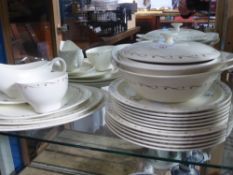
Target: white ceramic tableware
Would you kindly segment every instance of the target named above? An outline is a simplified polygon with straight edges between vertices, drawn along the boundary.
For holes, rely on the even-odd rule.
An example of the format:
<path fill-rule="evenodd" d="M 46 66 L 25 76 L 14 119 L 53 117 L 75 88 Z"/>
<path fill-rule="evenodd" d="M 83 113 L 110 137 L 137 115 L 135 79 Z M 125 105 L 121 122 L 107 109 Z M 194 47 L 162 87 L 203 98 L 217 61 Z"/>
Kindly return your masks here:
<path fill-rule="evenodd" d="M 75 108 L 78 108 L 87 103 L 87 102 L 92 95 L 92 93 L 89 88 L 85 88 L 87 87 L 77 84 L 69 84 L 69 87 L 65 96 L 62 100 L 62 106 L 59 110 L 52 111 L 45 113 L 36 113 L 30 105 L 26 103 L 22 104 L 0 105 L 0 120 L 18 121 L 21 120 L 23 121 L 38 118 L 45 118 L 48 116 L 58 114 L 62 114 L 72 110 Z"/>
<path fill-rule="evenodd" d="M 165 33 L 174 35 L 174 40 L 177 42 L 185 42 L 196 41 L 209 44 L 216 43 L 219 41 L 219 35 L 218 33 L 210 32 L 206 32 L 206 33 L 201 31 L 192 29 L 180 28 L 182 24 L 183 23 L 174 23 L 172 24 L 173 28 L 163 29 L 154 30 L 149 32 L 145 34 L 137 34 L 137 37 L 140 39 L 145 40 L 158 41 L 162 41 L 163 39 L 162 34 Z"/>
<path fill-rule="evenodd" d="M 89 63 L 90 62 L 84 61 L 80 67 L 75 69 L 70 72 L 68 72 L 68 75 L 71 76 L 78 76 L 86 74 L 90 72 L 94 71 L 94 67 Z"/>
<path fill-rule="evenodd" d="M 130 44 L 122 44 L 114 47 L 112 53 L 113 59 L 113 63 L 115 63 L 115 66 L 120 68 L 131 72 L 144 74 L 163 75 L 185 75 L 199 73 L 211 71 L 221 67 L 221 65 L 226 65 L 226 68 L 232 64 L 231 61 L 233 57 L 233 53 L 224 52 L 220 52 L 221 54 L 218 58 L 207 62 L 194 64 L 180 65 L 170 64 L 172 65 L 155 64 L 151 64 L 140 62 L 134 61 L 130 59 L 126 58 L 119 57 L 118 54 L 119 50 L 123 49 L 122 48 L 130 46 Z"/>
<path fill-rule="evenodd" d="M 95 69 L 98 71 L 104 71 L 108 70 L 111 64 L 112 58 L 112 50 L 113 46 L 107 45 L 109 46 L 100 46 L 92 48 L 86 50 L 86 55 L 91 64 L 94 65 Z"/>
<path fill-rule="evenodd" d="M 184 65 L 190 64 L 194 64 L 206 62 L 216 59 L 220 56 L 220 52 L 217 50 L 207 45 L 201 43 L 195 42 L 180 42 L 174 43 L 173 38 L 173 36 L 165 34 L 163 35 L 166 41 L 162 42 L 152 42 L 148 41 L 142 42 L 138 42 L 122 49 L 119 52 L 119 56 L 121 57 L 130 59 L 136 61 L 153 64 L 186 64 Z"/>
<path fill-rule="evenodd" d="M 19 65 L 14 65 L 0 64 L 0 75 L 1 73 L 0 80 L 0 91 L 5 94 L 9 97 L 11 98 L 15 98 L 19 99 L 21 96 L 14 84 L 18 81 L 31 81 L 42 78 L 49 74 L 53 71 L 58 71 L 65 72 L 66 70 L 66 65 L 63 59 L 61 58 L 55 58 L 51 61 L 42 61 L 30 63 Z"/>
<path fill-rule="evenodd" d="M 133 89 L 130 86 L 125 80 L 116 80 L 110 85 L 109 90 L 110 95 L 118 101 L 122 102 L 124 105 L 129 106 L 137 111 L 141 111 L 142 113 L 147 112 L 150 116 L 153 112 L 158 113 L 163 113 L 164 118 L 168 114 L 172 116 L 171 114 L 190 114 L 208 111 L 221 107 L 225 106 L 229 106 L 229 103 L 231 99 L 232 95 L 231 89 L 223 83 L 216 83 L 214 87 L 213 85 L 210 90 L 205 93 L 201 96 L 192 99 L 184 103 L 162 103 L 144 99 Z"/>
<path fill-rule="evenodd" d="M 84 59 L 84 55 L 82 49 L 77 46 L 76 44 L 69 40 L 65 41 L 62 41 L 60 44 L 60 50 L 58 55 L 65 60 L 67 67 L 67 72 L 71 72 L 76 69 L 80 67 L 82 64 Z"/>
<path fill-rule="evenodd" d="M 195 97 L 200 96 L 206 92 L 211 86 L 218 77 L 220 75 L 217 73 L 205 73 L 189 75 L 169 76 L 157 76 L 133 73 L 120 69 L 122 76 L 129 82 L 131 87 L 137 91 L 141 96 L 145 98 L 153 101 L 164 102 L 174 103 L 175 102 L 184 102 L 189 100 Z"/>
<path fill-rule="evenodd" d="M 53 72 L 49 74 L 48 75 L 47 73 L 45 78 L 39 80 L 35 79 L 36 80 L 18 81 L 16 84 L 17 87 L 22 94 L 22 95 L 26 102 L 28 102 L 33 108 L 36 112 L 41 113 L 45 113 L 59 109 L 62 105 L 62 100 L 64 97 L 67 91 L 68 87 L 68 77 L 67 73 L 63 72 Z"/>
<path fill-rule="evenodd" d="M 17 117 L 11 118 L 12 119 L 6 118 L 0 122 L 0 131 L 16 131 L 27 130 L 38 129 L 56 126 L 59 125 L 64 124 L 78 120 L 83 118 L 89 116 L 97 111 L 104 106 L 105 102 L 105 97 L 104 92 L 96 88 L 77 85 L 78 84 L 72 84 L 72 92 L 76 88 L 80 88 L 86 90 L 91 93 L 91 96 L 89 96 L 87 101 L 80 106 L 80 104 L 77 104 L 77 107 L 73 106 L 71 110 L 69 105 L 67 106 L 69 110 L 62 109 L 57 111 L 51 112 L 49 115 L 37 114 L 38 117 L 35 117 L 36 113 L 31 110 L 31 112 L 27 110 L 21 113 L 21 119 L 17 119 Z M 15 116 L 14 114 L 18 115 L 17 114 L 17 110 L 11 105 L 8 108 L 8 115 Z M 28 116 L 28 113 L 32 113 L 35 115 Z M 79 103 L 78 99 L 75 103 Z M 0 113 L 0 117 L 4 116 Z M 20 107 L 17 108 L 20 109 Z"/>

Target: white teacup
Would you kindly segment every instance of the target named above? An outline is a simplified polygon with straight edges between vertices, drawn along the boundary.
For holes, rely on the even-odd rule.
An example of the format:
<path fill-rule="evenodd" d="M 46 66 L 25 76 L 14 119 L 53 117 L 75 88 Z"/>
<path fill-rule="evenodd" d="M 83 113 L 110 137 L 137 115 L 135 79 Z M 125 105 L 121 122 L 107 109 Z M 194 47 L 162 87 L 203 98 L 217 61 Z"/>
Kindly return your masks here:
<path fill-rule="evenodd" d="M 107 45 L 109 46 L 102 46 L 91 48 L 87 50 L 86 51 L 86 55 L 91 64 L 94 66 L 97 71 L 103 71 L 108 70 L 111 64 L 112 58 L 112 52 L 113 46 Z"/>
<path fill-rule="evenodd" d="M 60 47 L 59 56 L 65 60 L 67 67 L 67 71 L 70 72 L 71 72 L 81 66 L 82 63 L 84 59 L 84 55 L 82 49 L 77 46 L 76 44 L 69 40 L 65 41 L 62 41 L 60 45 Z"/>
<path fill-rule="evenodd" d="M 54 111 L 62 107 L 62 101 L 67 91 L 68 87 L 68 77 L 67 73 L 63 72 L 50 72 L 52 73 L 46 75 L 43 79 L 39 80 L 34 79 L 36 80 L 21 81 L 16 83 L 16 87 L 18 88 L 22 95 L 22 96 L 26 102 L 30 104 L 37 113 L 46 113 L 52 111 Z"/>

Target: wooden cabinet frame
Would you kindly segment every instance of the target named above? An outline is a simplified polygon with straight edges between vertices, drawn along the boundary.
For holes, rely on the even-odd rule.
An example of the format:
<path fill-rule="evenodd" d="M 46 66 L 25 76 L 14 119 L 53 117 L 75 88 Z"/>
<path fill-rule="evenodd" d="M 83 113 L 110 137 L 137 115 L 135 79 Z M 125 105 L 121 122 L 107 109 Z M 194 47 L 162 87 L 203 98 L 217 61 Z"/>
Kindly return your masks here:
<path fill-rule="evenodd" d="M 58 32 L 57 28 L 61 26 L 60 8 L 59 1 L 60 0 L 48 0 L 48 3 L 50 7 L 50 17 L 49 21 L 51 26 L 51 31 L 52 37 L 51 35 L 52 43 L 52 49 L 53 57 L 57 56 L 58 51 L 59 47 L 59 44 L 62 39 L 62 34 Z M 13 49 L 11 41 L 11 28 L 10 24 L 9 17 L 8 9 L 7 0 L 0 0 L 0 20 L 2 24 L 3 35 L 4 39 L 4 43 L 7 59 L 7 63 L 12 64 L 16 63 L 15 62 L 13 54 Z"/>

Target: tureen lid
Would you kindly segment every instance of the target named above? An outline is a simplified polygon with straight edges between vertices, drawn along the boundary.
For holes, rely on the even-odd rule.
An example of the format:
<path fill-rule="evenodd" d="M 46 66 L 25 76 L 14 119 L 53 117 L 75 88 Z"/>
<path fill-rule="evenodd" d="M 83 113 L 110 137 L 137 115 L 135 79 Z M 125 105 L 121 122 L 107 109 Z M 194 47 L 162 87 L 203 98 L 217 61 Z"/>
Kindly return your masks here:
<path fill-rule="evenodd" d="M 119 51 L 119 56 L 125 58 L 126 58 L 137 61 L 150 63 L 165 64 L 189 64 L 205 62 L 218 58 L 220 56 L 220 52 L 213 48 L 207 45 L 197 42 L 184 42 L 174 43 L 174 42 L 171 36 L 165 36 L 165 42 L 153 42 L 149 41 L 139 42 L 126 47 Z"/>
<path fill-rule="evenodd" d="M 201 41 L 206 40 L 206 33 L 203 32 L 198 30 L 192 29 L 180 28 L 182 25 L 182 23 L 172 23 L 173 28 L 163 29 L 159 29 L 149 32 L 144 35 L 142 35 L 142 38 L 144 38 L 148 40 L 155 40 L 157 41 L 161 39 L 161 34 L 165 32 L 169 33 L 174 35 L 175 33 L 174 40 L 177 41 Z"/>

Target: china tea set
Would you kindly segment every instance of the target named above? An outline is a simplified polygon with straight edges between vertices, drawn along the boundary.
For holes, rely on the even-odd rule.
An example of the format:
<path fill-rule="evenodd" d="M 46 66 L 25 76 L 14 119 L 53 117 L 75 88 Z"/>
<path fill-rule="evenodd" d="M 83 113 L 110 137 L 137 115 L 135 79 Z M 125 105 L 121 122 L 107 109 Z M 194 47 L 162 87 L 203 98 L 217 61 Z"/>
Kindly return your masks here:
<path fill-rule="evenodd" d="M 5 96 L 5 101 L 15 101 L 24 103 L 26 102 L 30 104 L 37 113 L 42 113 L 55 110 L 61 107 L 61 103 L 62 99 L 65 95 L 68 87 L 68 77 L 66 71 L 66 64 L 62 58 L 57 57 L 51 61 L 41 61 L 24 64 L 16 65 L 12 65 L 0 64 L 1 78 L 0 90 Z M 56 89 L 56 93 L 54 93 L 54 89 Z"/>
<path fill-rule="evenodd" d="M 83 50 L 79 48 L 76 44 L 71 41 L 68 40 L 66 41 L 61 42 L 59 56 L 64 59 L 67 65 L 67 71 L 69 79 L 69 82 L 76 83 L 81 83 L 87 85 L 93 86 L 100 87 L 107 85 L 113 80 L 117 78 L 117 74 L 118 70 L 114 68 L 111 62 L 112 62 L 112 50 L 114 46 L 109 45 L 103 46 L 99 46 L 88 49 L 85 52 L 87 58 L 84 58 Z"/>
<path fill-rule="evenodd" d="M 221 52 L 208 45 L 194 41 L 177 41 L 183 36 L 181 31 L 179 38 L 176 32 L 184 30 L 178 27 L 174 30 L 164 32 L 158 31 L 153 31 L 160 33 L 159 37 L 164 39 L 156 39 L 138 42 L 133 44 L 124 44 L 116 46 L 112 51 L 113 61 L 121 74 L 122 79 L 112 83 L 109 88 L 110 97 L 108 103 L 106 114 L 106 123 L 110 130 L 120 137 L 133 143 L 150 148 L 168 151 L 185 151 L 208 148 L 223 142 L 232 128 L 232 126 L 227 127 L 231 111 L 231 99 L 232 93 L 229 87 L 219 80 L 221 72 L 233 68 L 233 54 L 225 52 Z M 203 34 L 195 31 L 195 38 L 202 38 Z M 183 31 L 185 38 L 188 39 L 187 31 Z M 193 32 L 189 31 L 190 36 Z"/>

